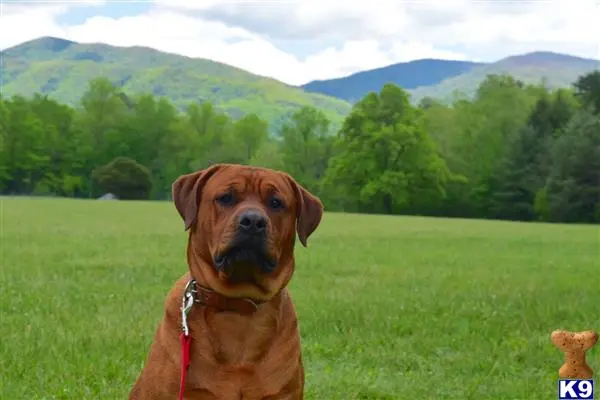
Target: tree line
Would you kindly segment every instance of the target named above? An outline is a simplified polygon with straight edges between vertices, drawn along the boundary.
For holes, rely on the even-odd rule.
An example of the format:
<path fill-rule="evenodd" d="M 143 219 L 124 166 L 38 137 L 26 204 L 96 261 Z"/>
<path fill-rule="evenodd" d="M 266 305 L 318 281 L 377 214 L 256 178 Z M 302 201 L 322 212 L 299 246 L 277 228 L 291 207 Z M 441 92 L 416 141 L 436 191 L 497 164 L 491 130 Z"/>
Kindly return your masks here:
<path fill-rule="evenodd" d="M 111 192 L 124 199 L 168 199 L 171 184 L 177 176 L 219 162 L 259 165 L 286 171 L 323 200 L 328 210 L 367 213 L 400 214 L 558 222 L 600 223 L 600 70 L 579 77 L 570 89 L 553 89 L 540 85 L 527 85 L 507 75 L 489 75 L 479 86 L 472 99 L 457 95 L 450 105 L 426 97 L 417 105 L 411 104 L 408 93 L 396 85 L 386 84 L 379 93 L 371 92 L 355 104 L 337 132 L 331 132 L 331 123 L 320 110 L 307 106 L 294 111 L 276 134 L 269 134 L 269 124 L 253 113 L 234 120 L 210 103 L 192 104 L 182 113 L 169 100 L 146 94 L 130 98 L 104 77 L 91 80 L 79 104 L 73 107 L 43 96 L 0 98 L 0 193 L 7 195 L 49 195 L 88 198 Z"/>

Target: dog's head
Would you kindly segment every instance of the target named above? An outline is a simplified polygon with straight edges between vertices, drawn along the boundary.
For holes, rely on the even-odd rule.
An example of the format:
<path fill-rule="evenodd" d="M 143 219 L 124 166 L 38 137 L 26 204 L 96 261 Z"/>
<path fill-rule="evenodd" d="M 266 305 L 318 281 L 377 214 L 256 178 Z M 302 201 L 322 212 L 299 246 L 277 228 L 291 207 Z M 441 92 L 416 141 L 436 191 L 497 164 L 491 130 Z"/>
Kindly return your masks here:
<path fill-rule="evenodd" d="M 173 200 L 178 211 L 184 221 L 185 229 L 190 229 L 189 249 L 200 261 L 196 263 L 192 261 L 190 267 L 202 269 L 194 272 L 202 275 L 213 288 L 229 295 L 267 299 L 289 283 L 294 270 L 293 253 L 296 232 L 301 243 L 306 246 L 307 240 L 320 223 L 323 207 L 319 199 L 311 194 L 287 174 L 263 168 L 226 164 L 218 164 L 203 170 L 182 176 L 175 181 L 172 187 Z"/>

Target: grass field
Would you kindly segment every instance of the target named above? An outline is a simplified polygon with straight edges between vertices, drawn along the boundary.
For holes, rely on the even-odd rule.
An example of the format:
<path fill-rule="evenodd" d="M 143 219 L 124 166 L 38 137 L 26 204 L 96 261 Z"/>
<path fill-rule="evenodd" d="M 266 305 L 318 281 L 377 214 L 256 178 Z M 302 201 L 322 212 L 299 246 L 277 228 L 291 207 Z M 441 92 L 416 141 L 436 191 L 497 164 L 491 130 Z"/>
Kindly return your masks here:
<path fill-rule="evenodd" d="M 600 329 L 600 278 L 599 227 L 333 214 L 325 214 L 323 224 L 309 241 L 309 248 L 297 250 L 298 267 L 290 289 L 300 318 L 307 383 L 306 399 L 330 400 L 373 399 L 556 399 L 556 378 L 563 356 L 550 342 L 549 333 L 558 327 L 571 330 Z M 175 280 L 185 272 L 183 225 L 171 204 L 155 202 L 112 202 L 41 199 L 1 199 L 1 257 L 0 398 L 8 400 L 35 399 L 125 399 L 145 359 L 156 325 L 162 316 L 164 296 Z M 588 353 L 588 362 L 600 375 L 600 343 Z"/>

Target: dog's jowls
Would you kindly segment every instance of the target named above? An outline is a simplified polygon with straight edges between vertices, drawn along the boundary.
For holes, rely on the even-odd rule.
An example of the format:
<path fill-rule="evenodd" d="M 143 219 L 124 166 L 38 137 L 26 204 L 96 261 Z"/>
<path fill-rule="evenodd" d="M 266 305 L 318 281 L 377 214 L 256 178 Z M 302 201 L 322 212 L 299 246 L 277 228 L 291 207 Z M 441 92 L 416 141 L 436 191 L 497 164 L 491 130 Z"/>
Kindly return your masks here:
<path fill-rule="evenodd" d="M 284 173 L 266 169 L 234 165 L 221 164 L 178 178 L 173 185 L 173 200 L 189 234 L 187 249 L 188 272 L 177 281 L 167 296 L 164 316 L 157 329 L 146 363 L 129 396 L 130 400 L 175 400 L 179 391 L 180 367 L 181 299 L 187 282 L 193 277 L 198 285 L 220 295 L 224 299 L 252 299 L 259 307 L 251 314 L 195 303 L 188 317 L 191 337 L 191 358 L 185 389 L 185 399 L 267 400 L 284 399 L 295 400 L 303 398 L 304 375 L 296 313 L 286 287 L 294 272 L 294 246 L 296 234 L 303 245 L 320 223 L 323 210 L 321 202 Z"/>

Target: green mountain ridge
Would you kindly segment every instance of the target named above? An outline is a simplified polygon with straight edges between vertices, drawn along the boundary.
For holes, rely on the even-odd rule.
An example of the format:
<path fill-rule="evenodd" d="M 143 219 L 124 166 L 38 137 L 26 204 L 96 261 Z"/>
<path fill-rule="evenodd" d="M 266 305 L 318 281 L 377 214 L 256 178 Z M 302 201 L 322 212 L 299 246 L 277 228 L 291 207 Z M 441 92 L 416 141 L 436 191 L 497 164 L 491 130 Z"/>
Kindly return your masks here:
<path fill-rule="evenodd" d="M 388 82 L 396 83 L 410 93 L 412 102 L 417 102 L 425 96 L 450 101 L 457 91 L 470 97 L 488 74 L 509 74 L 526 83 L 544 83 L 550 87 L 568 87 L 581 75 L 600 68 L 600 61 L 549 52 L 537 52 L 508 57 L 493 63 L 429 59 L 417 60 L 359 72 L 346 77 L 310 82 L 300 87 L 292 86 L 268 77 L 263 77 L 229 65 L 205 59 L 187 57 L 138 46 L 118 47 L 100 43 L 85 44 L 52 37 L 43 37 L 13 47 L 0 52 L 0 75 L 3 96 L 18 94 L 28 96 L 38 92 L 72 105 L 77 103 L 87 87 L 88 80 L 105 75 L 128 95 L 147 93 L 168 98 L 182 111 L 192 102 L 210 102 L 234 118 L 238 118 L 247 113 L 254 113 L 269 122 L 271 132 L 275 132 L 292 113 L 303 106 L 311 106 L 321 109 L 332 122 L 332 131 L 338 127 L 351 108 L 351 104 L 371 91 L 378 91 Z"/>
<path fill-rule="evenodd" d="M 354 103 L 371 91 L 379 91 L 387 83 L 391 82 L 407 90 L 436 84 L 448 78 L 460 75 L 471 70 L 476 67 L 484 64 L 467 61 L 462 61 L 431 59 L 421 59 L 403 63 L 399 63 L 379 68 L 359 72 L 343 77 L 326 80 L 313 81 L 301 86 L 304 90 L 315 93 L 320 93 L 340 98 Z"/>
<path fill-rule="evenodd" d="M 425 97 L 430 97 L 447 101 L 451 100 L 455 92 L 459 92 L 468 97 L 472 96 L 481 82 L 490 74 L 508 74 L 525 83 L 532 84 L 538 84 L 542 83 L 549 88 L 561 88 L 570 86 L 582 75 L 600 69 L 600 61 L 550 52 L 534 52 L 522 55 L 508 57 L 494 63 L 478 66 L 463 74 L 445 79 L 434 85 L 420 87 L 410 90 L 413 100 L 417 101 Z"/>
<path fill-rule="evenodd" d="M 330 118 L 334 126 L 339 124 L 351 108 L 350 104 L 342 100 L 315 93 L 309 93 L 271 78 L 256 75 L 235 67 L 209 60 L 191 58 L 142 47 L 118 47 L 100 43 L 84 44 L 51 37 L 44 37 L 18 45 L 0 52 L 1 60 L 0 76 L 3 96 L 18 94 L 28 96 L 38 92 L 69 104 L 77 104 L 85 90 L 89 80 L 99 76 L 106 76 L 128 95 L 148 93 L 169 98 L 182 111 L 190 103 L 208 101 L 235 118 L 248 113 L 255 113 L 269 122 L 272 131 L 277 129 L 290 114 L 305 105 L 318 107 Z"/>
<path fill-rule="evenodd" d="M 345 77 L 309 82 L 301 87 L 308 91 L 325 94 L 352 102 L 366 95 L 369 91 L 378 90 L 386 83 L 395 83 L 408 91 L 414 103 L 427 96 L 445 101 L 451 100 L 455 92 L 460 92 L 468 97 L 472 96 L 481 82 L 490 74 L 509 74 L 525 83 L 538 84 L 544 81 L 546 85 L 553 88 L 570 86 L 579 76 L 600 68 L 600 61 L 557 53 L 540 51 L 508 57 L 492 63 L 477 63 L 465 61 L 426 59 L 394 64 L 380 68 L 358 72 Z"/>

